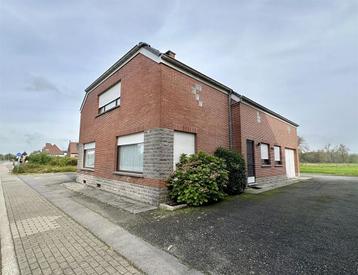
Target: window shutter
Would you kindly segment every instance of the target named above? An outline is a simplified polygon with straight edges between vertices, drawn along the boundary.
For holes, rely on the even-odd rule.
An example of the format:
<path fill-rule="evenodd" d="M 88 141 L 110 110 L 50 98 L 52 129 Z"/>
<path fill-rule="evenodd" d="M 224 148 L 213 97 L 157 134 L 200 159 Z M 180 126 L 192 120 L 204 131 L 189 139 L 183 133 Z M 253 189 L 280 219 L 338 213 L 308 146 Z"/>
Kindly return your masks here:
<path fill-rule="evenodd" d="M 117 145 L 121 146 L 122 145 L 138 144 L 144 142 L 144 134 L 143 132 L 141 133 L 133 134 L 125 136 L 119 137 L 118 136 Z"/>
<path fill-rule="evenodd" d="M 261 151 L 261 159 L 269 159 L 269 155 L 268 148 L 269 146 L 266 144 L 262 144 L 260 145 Z"/>
<path fill-rule="evenodd" d="M 99 108 L 100 108 L 106 105 L 111 102 L 120 97 L 121 91 L 121 84 L 120 82 L 110 88 L 99 96 Z"/>
<path fill-rule="evenodd" d="M 189 155 L 191 154 L 195 154 L 195 134 L 189 133 L 179 132 L 175 131 L 174 134 L 174 155 L 173 162 L 174 168 L 175 170 L 175 165 L 179 162 L 181 154 L 185 154 Z"/>
<path fill-rule="evenodd" d="M 95 142 L 91 143 L 84 144 L 84 148 L 85 150 L 90 149 L 95 149 Z"/>

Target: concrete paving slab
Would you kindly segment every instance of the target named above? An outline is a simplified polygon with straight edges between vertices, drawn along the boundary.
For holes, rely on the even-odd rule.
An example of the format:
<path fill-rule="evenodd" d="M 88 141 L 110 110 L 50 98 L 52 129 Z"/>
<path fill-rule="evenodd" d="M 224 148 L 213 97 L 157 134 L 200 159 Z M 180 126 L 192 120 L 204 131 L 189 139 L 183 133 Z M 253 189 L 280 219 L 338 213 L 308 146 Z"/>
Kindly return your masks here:
<path fill-rule="evenodd" d="M 76 222 L 62 211 L 53 205 L 18 178 L 15 176 L 8 175 L 1 173 L 1 179 L 8 211 L 10 226 L 16 254 L 15 262 L 17 261 L 21 274 L 102 274 L 105 272 L 108 274 L 142 274 L 142 271 L 135 266 L 128 260 L 96 237 L 87 229 Z M 7 270 L 3 274 L 17 274 L 17 273 Z"/>
<path fill-rule="evenodd" d="M 113 249 L 147 274 L 202 274 L 201 272 L 183 264 L 177 258 L 166 252 L 152 245 L 124 229 L 120 226 L 112 222 L 95 212 L 75 201 L 68 194 L 68 190 L 64 188 L 48 188 L 52 183 L 44 184 L 39 184 L 39 181 L 30 176 L 26 176 L 21 178 L 30 186 L 52 203 L 107 244 Z M 43 177 L 42 182 L 46 182 Z"/>
<path fill-rule="evenodd" d="M 86 196 L 97 200 L 103 203 L 122 209 L 131 213 L 136 214 L 157 209 L 157 207 L 152 205 L 147 204 L 137 201 L 108 192 L 102 190 L 98 190 L 89 186 L 80 183 L 74 182 L 67 182 L 62 185 L 70 190 L 74 191 Z"/>

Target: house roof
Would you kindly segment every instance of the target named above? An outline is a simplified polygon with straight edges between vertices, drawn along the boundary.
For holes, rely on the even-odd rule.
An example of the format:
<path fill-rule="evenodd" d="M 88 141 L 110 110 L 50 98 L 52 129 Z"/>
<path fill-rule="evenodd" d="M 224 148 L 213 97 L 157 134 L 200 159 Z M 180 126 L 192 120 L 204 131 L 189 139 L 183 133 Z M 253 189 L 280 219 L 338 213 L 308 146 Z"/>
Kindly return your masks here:
<path fill-rule="evenodd" d="M 51 143 L 46 143 L 44 147 L 42 148 L 42 152 L 46 152 L 51 155 L 62 155 L 63 153 L 63 151 L 55 144 L 52 145 Z"/>
<path fill-rule="evenodd" d="M 136 55 L 143 49 L 149 52 L 153 56 L 157 57 L 156 61 L 162 63 L 169 65 L 180 71 L 183 71 L 212 85 L 229 94 L 231 94 L 237 97 L 241 100 L 278 118 L 296 127 L 299 125 L 296 123 L 275 112 L 240 94 L 236 92 L 231 88 L 211 78 L 200 72 L 181 62 L 175 58 L 171 57 L 169 52 L 163 53 L 144 42 L 140 42 L 131 49 L 122 57 L 107 70 L 85 89 L 86 94 L 83 101 L 81 105 L 81 111 L 85 101 L 89 92 L 90 92 L 108 77 L 120 68 Z"/>

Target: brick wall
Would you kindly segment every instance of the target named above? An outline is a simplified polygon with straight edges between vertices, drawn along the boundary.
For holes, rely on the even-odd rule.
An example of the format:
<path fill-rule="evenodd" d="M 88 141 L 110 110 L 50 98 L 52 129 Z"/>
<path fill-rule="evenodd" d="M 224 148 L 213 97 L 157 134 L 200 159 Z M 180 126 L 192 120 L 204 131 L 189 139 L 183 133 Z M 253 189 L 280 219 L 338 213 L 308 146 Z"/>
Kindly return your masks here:
<path fill-rule="evenodd" d="M 196 133 L 196 151 L 200 150 L 213 153 L 218 146 L 229 147 L 228 104 L 228 95 L 225 94 L 209 86 L 165 65 L 161 64 L 162 82 L 161 115 L 161 128 L 165 128 L 192 133 Z M 199 101 L 202 102 L 202 106 L 199 106 Z M 196 94 L 193 93 L 193 89 L 196 90 Z"/>
<path fill-rule="evenodd" d="M 246 160 L 246 139 L 255 140 L 255 161 L 256 177 L 268 177 L 286 175 L 285 160 L 285 148 L 294 149 L 295 153 L 296 174 L 298 174 L 297 140 L 297 128 L 283 121 L 244 103 L 235 103 L 233 110 L 233 115 L 234 125 L 240 125 L 240 127 L 234 127 L 235 136 L 234 144 L 236 144 L 235 148 L 241 152 Z M 270 154 L 271 166 L 261 166 L 261 159 L 260 148 L 258 145 L 259 142 L 270 144 Z M 282 165 L 274 165 L 274 155 L 273 146 L 275 145 L 281 146 L 281 153 Z M 260 124 L 257 120 L 257 112 L 259 112 L 260 120 Z"/>
<path fill-rule="evenodd" d="M 96 142 L 96 148 L 95 171 L 91 174 L 103 178 L 114 179 L 126 181 L 133 183 L 140 183 L 151 186 L 165 186 L 165 182 L 155 179 L 144 179 L 133 177 L 115 175 L 112 173 L 116 170 L 117 160 L 117 152 L 116 137 L 132 133 L 141 132 L 154 128 L 158 128 L 160 123 L 160 93 L 161 77 L 160 68 L 158 64 L 143 55 L 139 54 L 123 67 L 91 92 L 88 96 L 81 113 L 80 134 L 79 142 L 82 144 L 94 141 Z M 121 102 L 120 107 L 98 116 L 98 95 L 114 84 L 121 80 Z"/>
<path fill-rule="evenodd" d="M 232 148 L 240 152 L 242 151 L 241 146 L 242 146 L 241 141 L 241 123 L 240 108 L 240 104 L 236 102 L 237 103 L 233 102 L 232 107 L 232 111 L 231 116 L 232 114 Z"/>

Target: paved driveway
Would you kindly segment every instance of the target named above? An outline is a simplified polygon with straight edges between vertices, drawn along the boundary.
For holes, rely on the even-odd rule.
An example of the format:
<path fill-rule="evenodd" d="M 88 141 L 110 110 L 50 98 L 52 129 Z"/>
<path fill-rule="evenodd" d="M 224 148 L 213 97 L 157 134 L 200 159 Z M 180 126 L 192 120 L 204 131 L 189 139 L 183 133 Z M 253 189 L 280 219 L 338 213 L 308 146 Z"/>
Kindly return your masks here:
<path fill-rule="evenodd" d="M 190 208 L 172 212 L 158 210 L 134 215 L 89 198 L 76 194 L 71 195 L 70 199 L 92 210 L 156 246 L 174 255 L 187 265 L 209 273 L 222 274 L 358 274 L 358 178 L 323 176 L 257 195 L 249 194 L 240 195 L 211 206 L 198 208 Z M 42 178 L 42 180 L 27 176 L 25 181 L 33 181 L 32 185 L 41 184 L 49 192 L 58 193 L 62 187 L 60 178 L 53 180 Z"/>
<path fill-rule="evenodd" d="M 169 249 L 174 255 L 198 269 L 219 274 L 317 274 L 321 273 L 338 274 L 358 274 L 358 178 L 338 177 L 318 177 L 310 180 L 258 195 L 243 195 L 209 207 L 183 210 L 172 215 L 160 215 L 157 211 L 147 215 L 157 218 L 132 226 L 131 230 L 145 239 L 165 249 Z"/>

